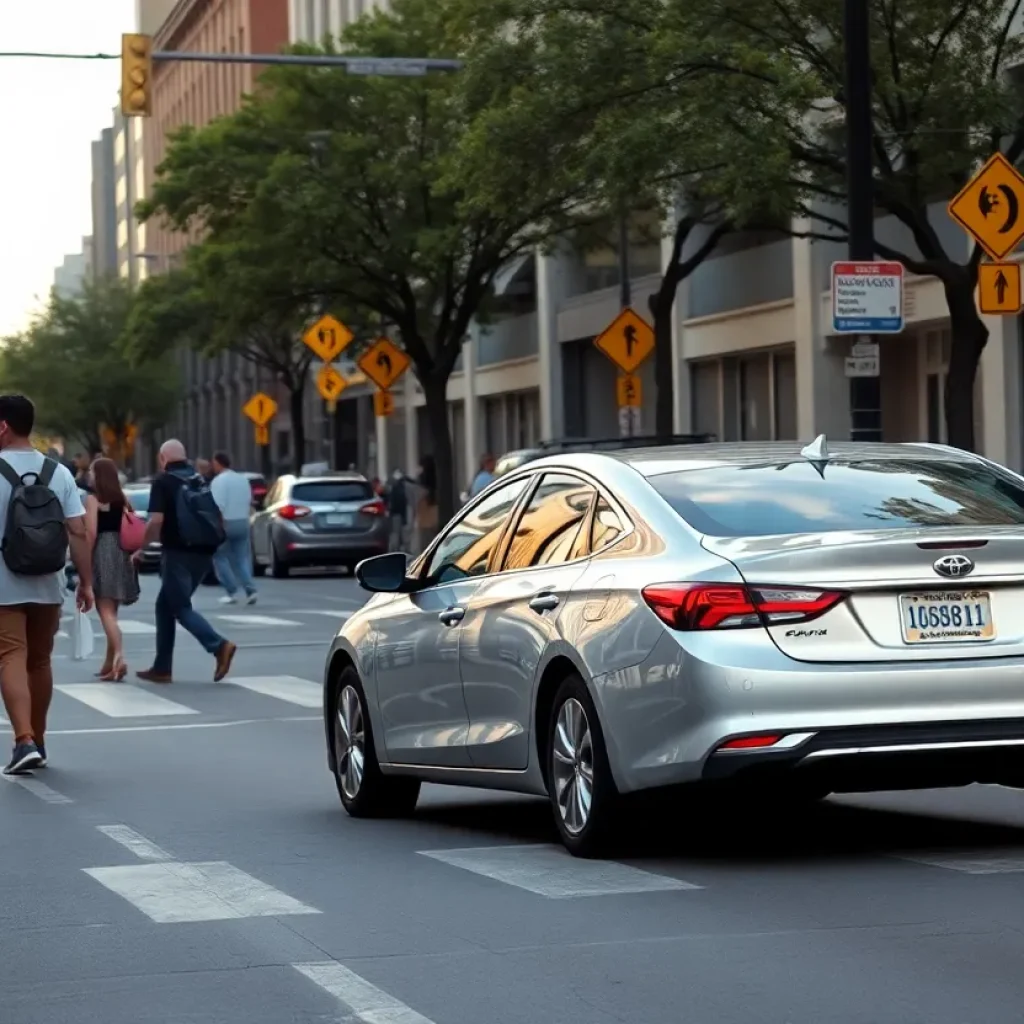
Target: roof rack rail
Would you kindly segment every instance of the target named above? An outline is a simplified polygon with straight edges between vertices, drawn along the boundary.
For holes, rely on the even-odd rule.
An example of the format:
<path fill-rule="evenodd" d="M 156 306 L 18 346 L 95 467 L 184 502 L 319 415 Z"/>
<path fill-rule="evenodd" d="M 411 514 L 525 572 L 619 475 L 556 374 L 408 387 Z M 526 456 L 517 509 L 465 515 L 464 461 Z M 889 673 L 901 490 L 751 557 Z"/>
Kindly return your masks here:
<path fill-rule="evenodd" d="M 616 450 L 634 448 L 661 447 L 708 443 L 716 440 L 715 434 L 683 434 L 661 437 L 654 435 L 600 438 L 565 438 L 540 441 L 536 448 L 545 452 L 586 451 L 593 450 Z"/>

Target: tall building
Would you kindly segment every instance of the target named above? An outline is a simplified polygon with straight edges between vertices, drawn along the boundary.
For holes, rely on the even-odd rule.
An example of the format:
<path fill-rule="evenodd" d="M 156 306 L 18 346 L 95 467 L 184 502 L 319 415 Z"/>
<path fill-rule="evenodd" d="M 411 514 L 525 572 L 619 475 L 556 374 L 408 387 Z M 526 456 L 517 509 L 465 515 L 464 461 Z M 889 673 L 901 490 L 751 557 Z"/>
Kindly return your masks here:
<path fill-rule="evenodd" d="M 289 20 L 292 39 L 317 42 L 326 35 L 336 36 L 345 26 L 377 8 L 386 6 L 385 0 L 289 0 Z"/>
<path fill-rule="evenodd" d="M 114 112 L 113 140 L 115 191 L 117 272 L 120 276 L 136 282 L 144 278 L 147 268 L 144 258 L 146 251 L 147 225 L 140 223 L 135 215 L 135 206 L 145 194 L 144 127 L 143 118 L 124 118 L 118 107 Z"/>
<path fill-rule="evenodd" d="M 82 237 L 82 247 L 79 252 L 65 256 L 62 263 L 54 272 L 53 289 L 61 298 L 73 298 L 81 293 L 85 285 L 92 277 L 92 257 L 93 241 L 90 236 Z"/>
<path fill-rule="evenodd" d="M 232 353 L 210 359 L 190 351 L 180 355 L 185 391 L 179 416 L 173 428 L 192 453 L 207 454 L 220 447 L 232 451 L 239 467 L 256 469 L 260 458 L 251 423 L 242 416 L 241 408 L 258 386 L 273 390 L 271 382 L 262 382 L 253 366 Z M 237 110 L 243 95 L 251 90 L 259 69 L 250 64 L 223 64 L 165 61 L 154 66 L 152 117 L 147 120 L 141 165 L 143 169 L 138 196 L 145 195 L 167 150 L 170 135 L 183 125 L 203 126 L 216 117 Z M 288 41 L 288 0 L 177 0 L 154 31 L 154 49 L 161 51 L 240 53 L 277 53 Z M 174 267 L 194 237 L 172 231 L 156 221 L 145 226 L 145 235 L 135 253 L 144 273 L 162 273 Z"/>
<path fill-rule="evenodd" d="M 116 199 L 116 185 L 113 128 L 103 129 L 99 138 L 92 142 L 92 274 L 98 278 L 118 274 L 117 228 L 118 214 Z"/>

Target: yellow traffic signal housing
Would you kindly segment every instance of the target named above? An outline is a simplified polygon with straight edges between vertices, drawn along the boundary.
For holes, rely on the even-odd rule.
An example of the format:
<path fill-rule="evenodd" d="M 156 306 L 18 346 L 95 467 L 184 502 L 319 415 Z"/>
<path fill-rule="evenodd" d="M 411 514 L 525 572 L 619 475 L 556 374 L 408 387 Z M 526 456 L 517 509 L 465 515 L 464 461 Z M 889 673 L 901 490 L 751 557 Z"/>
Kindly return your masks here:
<path fill-rule="evenodd" d="M 150 36 L 141 34 L 123 34 L 122 39 L 122 65 L 121 110 L 124 117 L 150 116 L 152 109 L 152 40 Z"/>

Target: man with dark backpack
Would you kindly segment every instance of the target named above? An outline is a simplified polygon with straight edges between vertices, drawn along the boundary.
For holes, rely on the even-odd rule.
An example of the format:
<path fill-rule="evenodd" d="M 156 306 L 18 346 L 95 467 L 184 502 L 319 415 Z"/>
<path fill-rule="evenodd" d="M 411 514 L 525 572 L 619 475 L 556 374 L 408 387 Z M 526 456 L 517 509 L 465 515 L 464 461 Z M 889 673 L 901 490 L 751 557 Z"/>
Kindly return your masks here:
<path fill-rule="evenodd" d="M 159 540 L 162 546 L 161 587 L 156 603 L 156 656 L 152 668 L 136 673 L 140 679 L 155 683 L 171 683 L 176 623 L 180 623 L 216 659 L 214 681 L 221 681 L 229 672 L 237 645 L 222 637 L 192 605 L 192 596 L 212 568 L 213 555 L 224 541 L 225 533 L 221 515 L 208 484 L 188 461 L 184 446 L 176 439 L 162 444 L 159 453 L 160 472 L 151 488 L 147 526 L 143 549 L 150 543 Z"/>
<path fill-rule="evenodd" d="M 3 394 L 0 398 L 0 626 L 0 691 L 14 735 L 14 753 L 3 774 L 21 774 L 46 765 L 45 729 L 53 688 L 51 654 L 62 614 L 68 546 L 78 577 L 77 607 L 86 612 L 93 607 L 91 555 L 81 499 L 70 470 L 32 447 L 29 439 L 34 426 L 35 407 L 26 396 Z"/>

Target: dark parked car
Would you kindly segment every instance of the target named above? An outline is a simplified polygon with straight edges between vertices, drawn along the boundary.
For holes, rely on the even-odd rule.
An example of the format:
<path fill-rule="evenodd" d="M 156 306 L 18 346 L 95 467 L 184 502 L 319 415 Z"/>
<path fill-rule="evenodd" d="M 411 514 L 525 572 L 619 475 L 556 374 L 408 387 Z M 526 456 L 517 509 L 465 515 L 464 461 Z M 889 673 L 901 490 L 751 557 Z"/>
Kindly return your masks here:
<path fill-rule="evenodd" d="M 357 473 L 337 473 L 315 477 L 282 476 L 271 486 L 263 509 L 254 513 L 252 519 L 252 542 L 255 572 L 260 576 L 269 568 L 274 577 L 286 577 L 292 568 L 303 566 L 346 566 L 351 570 L 364 558 L 388 551 L 389 525 L 384 504 L 375 494 L 367 478 Z"/>
<path fill-rule="evenodd" d="M 262 474 L 251 472 L 242 472 L 241 475 L 247 478 L 250 484 L 252 495 L 252 505 L 255 510 L 262 510 L 269 488 L 266 479 Z"/>

